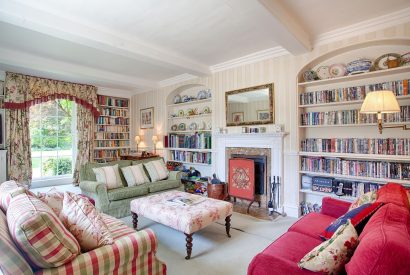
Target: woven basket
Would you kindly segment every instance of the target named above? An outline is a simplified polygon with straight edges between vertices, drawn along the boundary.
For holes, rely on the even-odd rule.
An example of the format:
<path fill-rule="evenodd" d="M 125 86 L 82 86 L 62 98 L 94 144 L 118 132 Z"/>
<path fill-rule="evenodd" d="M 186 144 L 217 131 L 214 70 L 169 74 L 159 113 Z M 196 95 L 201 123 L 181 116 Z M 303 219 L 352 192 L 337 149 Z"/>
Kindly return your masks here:
<path fill-rule="evenodd" d="M 211 198 L 222 200 L 224 200 L 226 196 L 226 192 L 225 189 L 226 184 L 210 184 L 208 183 L 207 187 L 208 197 Z"/>

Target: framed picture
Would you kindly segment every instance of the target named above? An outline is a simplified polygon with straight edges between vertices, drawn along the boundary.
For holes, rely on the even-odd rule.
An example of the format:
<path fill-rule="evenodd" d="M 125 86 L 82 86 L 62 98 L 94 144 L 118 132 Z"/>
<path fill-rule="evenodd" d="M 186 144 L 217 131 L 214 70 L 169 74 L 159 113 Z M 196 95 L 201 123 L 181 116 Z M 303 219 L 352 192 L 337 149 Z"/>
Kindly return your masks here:
<path fill-rule="evenodd" d="M 233 113 L 232 114 L 232 121 L 235 123 L 243 122 L 244 120 L 244 112 L 235 112 Z"/>
<path fill-rule="evenodd" d="M 270 119 L 270 117 L 269 110 L 257 110 L 257 120 L 260 121 L 265 121 Z"/>
<path fill-rule="evenodd" d="M 150 107 L 150 108 L 141 109 L 140 112 L 140 128 L 142 129 L 146 129 L 153 128 L 154 126 L 154 107 Z"/>

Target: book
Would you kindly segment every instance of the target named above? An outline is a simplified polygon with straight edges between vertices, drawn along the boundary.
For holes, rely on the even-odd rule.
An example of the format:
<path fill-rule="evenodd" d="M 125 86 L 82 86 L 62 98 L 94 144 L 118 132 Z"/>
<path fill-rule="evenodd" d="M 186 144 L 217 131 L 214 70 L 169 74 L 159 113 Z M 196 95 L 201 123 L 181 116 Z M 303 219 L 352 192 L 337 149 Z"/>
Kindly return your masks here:
<path fill-rule="evenodd" d="M 168 203 L 176 204 L 184 206 L 190 206 L 198 204 L 204 201 L 205 199 L 205 198 L 198 196 L 189 196 L 191 197 L 183 196 L 177 196 L 166 201 L 170 202 Z"/>

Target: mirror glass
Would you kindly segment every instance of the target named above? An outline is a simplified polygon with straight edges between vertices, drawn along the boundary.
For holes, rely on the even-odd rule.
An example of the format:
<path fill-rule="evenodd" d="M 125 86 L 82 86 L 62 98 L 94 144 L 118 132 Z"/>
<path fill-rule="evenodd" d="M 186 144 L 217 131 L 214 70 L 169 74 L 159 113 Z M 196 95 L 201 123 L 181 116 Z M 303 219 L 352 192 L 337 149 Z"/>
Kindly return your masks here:
<path fill-rule="evenodd" d="M 249 125 L 262 124 L 270 124 L 274 123 L 273 83 L 264 85 L 247 88 L 244 89 L 226 92 L 226 116 L 227 126 Z"/>

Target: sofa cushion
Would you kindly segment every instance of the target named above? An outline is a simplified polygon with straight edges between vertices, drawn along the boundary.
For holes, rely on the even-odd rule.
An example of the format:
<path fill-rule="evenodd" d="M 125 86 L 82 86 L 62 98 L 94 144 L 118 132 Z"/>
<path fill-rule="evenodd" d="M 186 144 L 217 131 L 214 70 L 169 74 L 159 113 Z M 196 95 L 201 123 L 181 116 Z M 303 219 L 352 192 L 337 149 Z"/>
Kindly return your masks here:
<path fill-rule="evenodd" d="M 111 201 L 115 201 L 142 196 L 148 194 L 148 187 L 147 183 L 142 185 L 128 187 L 124 187 L 110 190 L 109 189 L 107 193 L 108 195 L 108 199 Z"/>
<path fill-rule="evenodd" d="M 391 203 L 381 207 L 371 218 L 365 227 L 362 233 L 359 237 L 359 244 L 353 256 L 350 261 L 346 266 L 346 270 L 348 274 L 369 275 L 392 274 L 410 274 L 410 216 L 409 212 L 405 207 L 401 207 Z"/>
<path fill-rule="evenodd" d="M 346 223 L 339 227 L 335 233 L 330 239 L 315 247 L 300 260 L 298 264 L 301 268 L 307 269 L 315 272 L 319 272 L 329 274 L 338 274 L 344 270 L 344 266 L 350 259 L 358 242 L 358 234 L 349 219 Z"/>
<path fill-rule="evenodd" d="M 38 192 L 37 197 L 38 198 L 48 205 L 55 213 L 58 217 L 63 207 L 64 193 L 59 191 L 54 187 L 45 193 Z"/>
<path fill-rule="evenodd" d="M 83 251 L 89 251 L 102 246 L 111 244 L 113 243 L 113 239 L 109 230 L 102 217 L 88 199 L 70 192 L 65 192 L 64 195 L 63 208 L 61 211 L 61 218 L 64 224 L 76 238 L 80 245 Z"/>
<path fill-rule="evenodd" d="M 393 203 L 399 206 L 403 206 L 409 209 L 409 201 L 407 195 L 406 189 L 401 185 L 396 183 L 389 183 L 379 189 L 377 193 L 377 202 L 381 202 L 386 204 L 389 203 Z"/>
<path fill-rule="evenodd" d="M 96 176 L 92 169 L 95 168 L 99 167 L 112 166 L 116 164 L 118 164 L 118 168 L 126 167 L 131 165 L 131 161 L 129 160 L 119 160 L 121 161 L 116 161 L 104 163 L 99 163 L 91 162 L 86 164 L 81 167 L 80 172 L 80 181 L 97 181 Z M 127 186 L 126 183 L 125 179 L 121 173 L 120 174 L 121 178 L 123 185 L 123 186 Z"/>
<path fill-rule="evenodd" d="M 6 212 L 12 198 L 17 195 L 26 192 L 26 189 L 12 180 L 11 181 L 7 181 L 0 184 L 0 209 L 4 212 Z"/>
<path fill-rule="evenodd" d="M 96 175 L 97 182 L 100 182 L 105 184 L 108 190 L 123 187 L 119 170 L 118 165 L 117 163 L 116 165 L 103 167 L 93 168 L 93 170 Z"/>
<path fill-rule="evenodd" d="M 361 195 L 353 202 L 349 208 L 349 211 L 362 205 L 368 203 L 372 203 L 376 201 L 377 197 L 377 191 L 370 191 Z"/>
<path fill-rule="evenodd" d="M 1 210 L 0 212 L 0 249 L 1 253 L 0 262 L 0 274 L 2 270 L 4 272 L 2 273 L 15 275 L 20 274 L 33 274 L 31 268 L 23 256 L 21 256 L 18 249 L 15 245 L 10 235 L 7 223 L 7 218 Z"/>
<path fill-rule="evenodd" d="M 347 212 L 351 204 L 350 202 L 345 201 L 328 197 L 324 197 L 322 200 L 322 206 L 321 213 L 325 215 L 331 216 L 335 218 L 339 217 Z"/>
<path fill-rule="evenodd" d="M 335 219 L 335 218 L 315 212 L 311 212 L 300 219 L 291 226 L 288 231 L 298 232 L 311 237 L 318 239 L 320 239 L 320 236 L 323 232 Z"/>
<path fill-rule="evenodd" d="M 145 173 L 144 168 L 142 164 L 139 164 L 130 166 L 122 168 L 121 169 L 121 170 L 126 180 L 127 184 L 129 187 L 143 184 L 149 182 L 149 180 Z"/>
<path fill-rule="evenodd" d="M 356 229 L 359 235 L 369 218 L 376 212 L 378 208 L 382 206 L 382 203 L 378 202 L 374 203 L 370 203 L 364 204 L 358 207 L 351 210 L 344 215 L 340 217 L 331 224 L 325 229 L 321 235 L 324 239 L 328 239 L 332 237 L 332 236 L 338 229 L 340 227 L 345 224 L 350 219 L 352 224 Z"/>
<path fill-rule="evenodd" d="M 162 159 L 160 160 L 156 160 L 145 163 L 144 162 L 144 166 L 148 172 L 151 182 L 155 182 L 157 181 L 166 179 L 168 177 L 169 173 L 163 160 Z"/>
<path fill-rule="evenodd" d="M 147 185 L 149 189 L 149 193 L 153 193 L 158 192 L 165 190 L 171 189 L 178 188 L 181 184 L 179 180 L 161 180 L 163 181 L 152 182 L 147 184 Z"/>
<path fill-rule="evenodd" d="M 312 271 L 300 269 L 300 267 L 295 263 L 286 259 L 280 258 L 274 256 L 268 255 L 262 253 L 258 253 L 252 260 L 248 267 L 247 275 L 279 275 L 286 274 L 313 275 Z"/>
<path fill-rule="evenodd" d="M 300 259 L 314 247 L 323 242 L 317 238 L 313 238 L 301 233 L 295 232 L 287 232 L 280 237 L 274 242 L 269 245 L 268 247 L 263 250 L 263 254 L 284 259 L 293 262 L 296 267 Z"/>
<path fill-rule="evenodd" d="M 34 267 L 45 268 L 57 267 L 74 259 L 80 253 L 80 247 L 74 236 L 64 227 L 62 223 L 50 207 L 36 197 L 25 194 L 21 194 L 12 199 L 7 212 L 7 220 L 10 233 L 14 241 Z"/>

